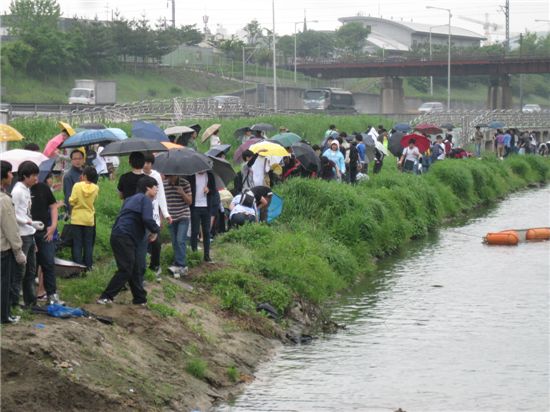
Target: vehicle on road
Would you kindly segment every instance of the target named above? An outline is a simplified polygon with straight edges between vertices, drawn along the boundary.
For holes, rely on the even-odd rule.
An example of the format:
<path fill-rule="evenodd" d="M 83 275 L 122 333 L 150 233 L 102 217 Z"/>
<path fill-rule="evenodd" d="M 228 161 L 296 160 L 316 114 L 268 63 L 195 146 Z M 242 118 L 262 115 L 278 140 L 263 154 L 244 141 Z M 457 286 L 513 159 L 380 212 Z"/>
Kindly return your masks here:
<path fill-rule="evenodd" d="M 444 105 L 440 102 L 424 102 L 418 109 L 418 110 L 421 114 L 426 113 L 433 113 L 444 112 Z"/>
<path fill-rule="evenodd" d="M 542 111 L 540 105 L 536 104 L 525 104 L 522 109 L 522 112 L 525 113 L 538 113 Z"/>
<path fill-rule="evenodd" d="M 240 105 L 242 104 L 242 100 L 241 98 L 237 96 L 227 95 L 221 95 L 219 96 L 215 96 L 212 98 L 216 101 L 218 109 L 221 109 L 225 106 L 230 104 L 233 105 Z"/>
<path fill-rule="evenodd" d="M 351 92 L 340 88 L 317 88 L 313 89 L 307 89 L 304 93 L 304 109 L 309 110 L 338 110 L 355 111 L 355 102 Z"/>
<path fill-rule="evenodd" d="M 98 105 L 107 105 L 116 103 L 116 81 L 105 81 L 85 79 L 76 79 L 74 88 L 71 89 L 68 102 L 71 104 Z"/>

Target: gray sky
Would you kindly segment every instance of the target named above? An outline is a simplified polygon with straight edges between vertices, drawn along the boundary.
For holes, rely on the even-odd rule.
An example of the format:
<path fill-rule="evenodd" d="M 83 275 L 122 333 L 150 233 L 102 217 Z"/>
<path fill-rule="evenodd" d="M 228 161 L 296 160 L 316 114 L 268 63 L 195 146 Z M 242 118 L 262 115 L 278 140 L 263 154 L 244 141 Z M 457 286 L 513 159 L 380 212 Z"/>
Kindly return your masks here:
<path fill-rule="evenodd" d="M 497 33 L 503 34 L 505 19 L 500 7 L 504 5 L 505 0 L 378 0 L 371 1 L 358 0 L 273 0 L 275 4 L 275 14 L 276 34 L 293 34 L 296 22 L 303 21 L 305 12 L 311 29 L 333 30 L 340 26 L 337 18 L 359 14 L 409 20 L 421 23 L 447 24 L 448 15 L 445 11 L 425 9 L 427 5 L 451 9 L 453 16 L 452 25 L 462 27 L 483 34 L 483 27 L 479 24 L 464 20 L 458 16 L 463 16 L 485 22 L 485 13 L 489 13 L 489 22 L 501 25 Z M 263 27 L 272 28 L 272 0 L 227 0 L 191 1 L 176 0 L 176 25 L 196 24 L 198 28 L 203 28 L 203 16 L 209 16 L 208 26 L 214 34 L 219 24 L 230 34 L 236 33 L 249 21 L 256 18 Z M 146 14 L 150 21 L 154 22 L 159 18 L 171 19 L 171 0 L 58 0 L 64 17 L 80 16 L 93 18 L 97 15 L 101 19 L 110 19 L 112 10 L 117 10 L 128 19 Z M 535 19 L 550 19 L 550 0 L 510 0 L 510 24 L 512 33 L 523 32 L 526 28 L 532 31 L 549 31 L 550 23 L 534 22 Z M 5 10 L 9 8 L 9 4 L 6 0 L 1 7 Z M 297 24 L 299 31 L 302 24 Z"/>

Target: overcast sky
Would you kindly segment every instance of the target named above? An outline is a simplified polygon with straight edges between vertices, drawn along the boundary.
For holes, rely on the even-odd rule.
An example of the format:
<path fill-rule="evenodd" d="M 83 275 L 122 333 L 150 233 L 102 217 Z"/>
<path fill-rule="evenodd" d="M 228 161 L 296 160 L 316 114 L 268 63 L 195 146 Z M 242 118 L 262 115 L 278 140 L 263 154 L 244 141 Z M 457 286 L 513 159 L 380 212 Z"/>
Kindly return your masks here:
<path fill-rule="evenodd" d="M 338 18 L 360 14 L 387 18 L 411 20 L 418 23 L 437 24 L 447 24 L 448 14 L 444 11 L 426 9 L 427 5 L 451 9 L 453 16 L 452 25 L 462 27 L 483 35 L 484 31 L 482 25 L 460 18 L 466 17 L 485 22 L 485 13 L 489 14 L 489 22 L 501 25 L 499 32 L 504 33 L 505 18 L 500 6 L 505 5 L 505 0 L 371 0 L 273 0 L 275 4 L 275 16 L 276 34 L 293 34 L 296 22 L 304 21 L 304 10 L 311 30 L 334 30 L 340 26 Z M 249 21 L 256 19 L 266 28 L 272 28 L 272 0 L 214 0 L 192 1 L 175 0 L 176 6 L 176 25 L 196 24 L 200 28 L 204 27 L 203 16 L 209 16 L 208 26 L 214 34 L 219 24 L 230 34 L 236 33 Z M 171 0 L 58 0 L 64 17 L 76 16 L 93 18 L 97 16 L 101 19 L 110 19 L 113 10 L 117 10 L 126 18 L 137 18 L 144 14 L 153 22 L 160 18 L 171 19 Z M 535 22 L 535 18 L 550 20 L 550 0 L 510 0 L 510 27 L 512 34 L 522 32 L 526 29 L 533 31 L 549 31 L 550 23 Z M 2 1 L 4 10 L 8 9 L 9 1 Z"/>

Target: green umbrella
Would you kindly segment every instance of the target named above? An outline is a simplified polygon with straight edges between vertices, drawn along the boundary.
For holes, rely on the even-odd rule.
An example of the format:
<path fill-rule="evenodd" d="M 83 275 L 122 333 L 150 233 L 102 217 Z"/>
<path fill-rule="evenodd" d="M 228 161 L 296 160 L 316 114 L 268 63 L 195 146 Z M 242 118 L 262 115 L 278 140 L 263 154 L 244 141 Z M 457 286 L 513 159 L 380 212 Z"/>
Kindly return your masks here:
<path fill-rule="evenodd" d="M 269 140 L 271 141 L 279 144 L 286 148 L 290 147 L 291 146 L 295 143 L 299 142 L 303 139 L 301 137 L 294 133 L 289 132 L 278 134 L 274 136 Z"/>

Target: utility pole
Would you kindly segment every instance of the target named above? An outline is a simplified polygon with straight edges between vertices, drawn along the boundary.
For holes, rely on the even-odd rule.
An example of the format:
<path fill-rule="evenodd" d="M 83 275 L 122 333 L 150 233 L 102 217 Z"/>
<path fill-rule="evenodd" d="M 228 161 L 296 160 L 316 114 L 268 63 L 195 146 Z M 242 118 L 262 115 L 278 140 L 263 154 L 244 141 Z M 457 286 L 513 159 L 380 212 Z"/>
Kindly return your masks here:
<path fill-rule="evenodd" d="M 523 109 L 523 102 L 524 98 L 523 93 L 523 73 L 520 73 L 519 84 L 520 104 L 520 111 L 524 110 Z M 522 34 L 521 32 L 519 41 L 520 49 L 519 48 L 520 60 L 522 57 L 522 52 L 523 36 L 523 32 Z"/>
<path fill-rule="evenodd" d="M 174 28 L 174 30 L 176 26 L 175 23 L 175 0 L 171 0 L 172 2 L 172 28 Z"/>
<path fill-rule="evenodd" d="M 273 107 L 275 113 L 278 109 L 277 104 L 277 85 L 276 62 L 276 45 L 275 22 L 275 0 L 272 0 L 272 11 L 273 27 L 272 36 L 273 70 Z"/>
<path fill-rule="evenodd" d="M 510 45 L 510 30 L 509 32 L 510 9 L 509 0 L 506 0 L 505 5 L 500 7 L 505 16 L 505 53 L 506 55 L 509 51 Z"/>

